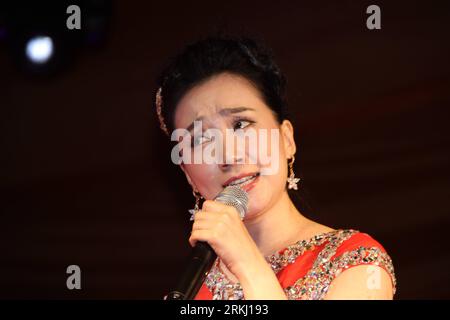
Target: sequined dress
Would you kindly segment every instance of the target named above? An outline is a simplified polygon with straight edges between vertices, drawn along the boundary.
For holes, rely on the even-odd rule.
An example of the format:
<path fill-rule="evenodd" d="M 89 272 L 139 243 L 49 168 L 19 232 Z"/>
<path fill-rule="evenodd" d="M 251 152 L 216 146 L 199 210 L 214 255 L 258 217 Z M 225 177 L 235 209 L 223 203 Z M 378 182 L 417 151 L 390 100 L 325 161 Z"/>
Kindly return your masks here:
<path fill-rule="evenodd" d="M 342 272 L 352 267 L 360 265 L 376 265 L 387 271 L 391 278 L 394 295 L 396 290 L 396 280 L 392 261 L 384 248 L 369 235 L 352 229 L 346 230 L 335 230 L 317 235 L 307 240 L 301 240 L 267 257 L 266 260 L 271 266 L 287 296 L 291 300 L 320 300 L 325 297 L 332 281 Z M 219 264 L 219 259 L 217 259 L 196 297 L 195 300 L 240 300 L 245 299 L 241 285 L 230 281 L 220 269 Z"/>

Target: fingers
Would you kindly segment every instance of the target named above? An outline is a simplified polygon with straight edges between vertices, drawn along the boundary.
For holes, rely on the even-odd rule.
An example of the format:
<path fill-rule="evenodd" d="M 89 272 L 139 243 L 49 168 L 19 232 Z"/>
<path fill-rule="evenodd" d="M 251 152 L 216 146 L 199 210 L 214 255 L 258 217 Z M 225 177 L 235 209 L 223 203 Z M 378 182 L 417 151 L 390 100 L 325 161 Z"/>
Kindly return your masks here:
<path fill-rule="evenodd" d="M 211 229 L 214 225 L 214 222 L 210 220 L 202 219 L 204 220 L 195 220 L 192 226 L 192 231 L 199 230 Z"/>
<path fill-rule="evenodd" d="M 202 208 L 203 211 L 214 212 L 220 212 L 229 214 L 232 218 L 234 216 L 240 218 L 239 214 L 235 208 L 231 206 L 218 202 L 218 201 L 207 200 L 203 203 Z"/>
<path fill-rule="evenodd" d="M 203 229 L 199 230 L 193 230 L 191 235 L 189 239 L 189 243 L 193 248 L 197 242 L 197 241 L 201 241 L 208 242 L 212 247 L 215 242 L 217 235 L 212 230 L 206 229 Z"/>
<path fill-rule="evenodd" d="M 192 228 L 191 234 L 191 238 L 203 241 L 209 242 L 218 238 L 219 237 L 224 235 L 227 229 L 227 225 L 221 221 L 203 219 L 205 220 L 198 220 L 194 221 Z M 210 231 L 206 234 L 202 231 Z M 197 238 L 199 236 L 203 237 L 201 239 Z M 211 214 L 210 212 L 205 214 Z"/>
<path fill-rule="evenodd" d="M 212 247 L 220 239 L 225 237 L 225 235 L 233 234 L 233 225 L 235 226 L 237 222 L 241 223 L 240 217 L 235 208 L 223 204 L 215 201 L 208 200 L 203 203 L 202 210 L 197 212 L 194 217 L 194 221 L 190 238 L 189 239 L 190 246 L 195 246 L 197 241 L 203 241 L 208 242 Z"/>
<path fill-rule="evenodd" d="M 211 220 L 226 222 L 231 222 L 234 213 L 230 212 L 220 211 L 213 211 L 202 209 L 202 210 L 197 212 L 194 217 L 194 221 Z"/>

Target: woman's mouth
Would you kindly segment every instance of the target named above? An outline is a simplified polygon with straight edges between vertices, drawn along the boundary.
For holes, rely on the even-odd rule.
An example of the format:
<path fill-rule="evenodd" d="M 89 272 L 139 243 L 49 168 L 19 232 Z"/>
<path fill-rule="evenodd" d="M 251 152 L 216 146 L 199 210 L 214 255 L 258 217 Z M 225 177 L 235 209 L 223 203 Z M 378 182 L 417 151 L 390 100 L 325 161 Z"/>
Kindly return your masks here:
<path fill-rule="evenodd" d="M 238 186 L 241 188 L 246 189 L 245 187 L 249 185 L 258 178 L 260 174 L 258 173 L 254 173 L 256 174 L 249 175 L 239 178 L 238 179 L 234 178 L 231 179 L 224 184 L 224 187 L 229 186 Z"/>

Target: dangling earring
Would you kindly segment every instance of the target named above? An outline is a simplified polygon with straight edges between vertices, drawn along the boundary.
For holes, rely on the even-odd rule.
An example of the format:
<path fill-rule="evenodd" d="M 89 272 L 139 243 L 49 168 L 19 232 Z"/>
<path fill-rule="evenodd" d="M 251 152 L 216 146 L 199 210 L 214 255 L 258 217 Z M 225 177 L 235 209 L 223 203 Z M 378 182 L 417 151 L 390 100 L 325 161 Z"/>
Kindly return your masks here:
<path fill-rule="evenodd" d="M 192 209 L 188 210 L 191 216 L 190 219 L 190 221 L 193 221 L 196 213 L 199 211 L 200 211 L 200 206 L 199 206 L 201 198 L 202 200 L 203 198 L 200 193 L 196 190 L 193 190 L 193 194 L 196 200 L 195 199 L 195 204 L 194 209 Z"/>
<path fill-rule="evenodd" d="M 293 155 L 289 162 L 289 176 L 287 179 L 288 185 L 288 189 L 291 189 L 298 190 L 298 188 L 297 184 L 300 180 L 300 178 L 295 178 L 295 174 L 293 169 L 293 165 L 295 160 L 295 158 Z"/>

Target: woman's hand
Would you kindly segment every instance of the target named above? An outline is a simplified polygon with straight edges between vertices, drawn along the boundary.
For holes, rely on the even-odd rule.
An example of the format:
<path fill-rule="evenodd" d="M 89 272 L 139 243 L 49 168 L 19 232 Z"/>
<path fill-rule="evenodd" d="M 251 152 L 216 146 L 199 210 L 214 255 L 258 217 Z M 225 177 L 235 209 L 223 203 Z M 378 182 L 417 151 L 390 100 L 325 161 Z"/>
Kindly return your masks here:
<path fill-rule="evenodd" d="M 193 247 L 197 241 L 207 241 L 220 258 L 230 272 L 239 280 L 244 292 L 245 299 L 286 299 L 286 296 L 275 275 L 256 245 L 241 219 L 235 208 L 228 206 L 216 201 L 207 200 L 203 203 L 202 210 L 195 214 L 194 222 L 192 231 L 189 241 Z"/>
<path fill-rule="evenodd" d="M 248 232 L 239 215 L 236 209 L 216 201 L 207 200 L 203 203 L 202 210 L 196 213 L 195 216 L 191 235 L 189 239 L 191 246 L 194 246 L 197 241 L 207 241 L 228 269 L 238 278 L 244 274 L 245 270 L 257 261 L 261 261 L 262 256 L 257 246 Z"/>

